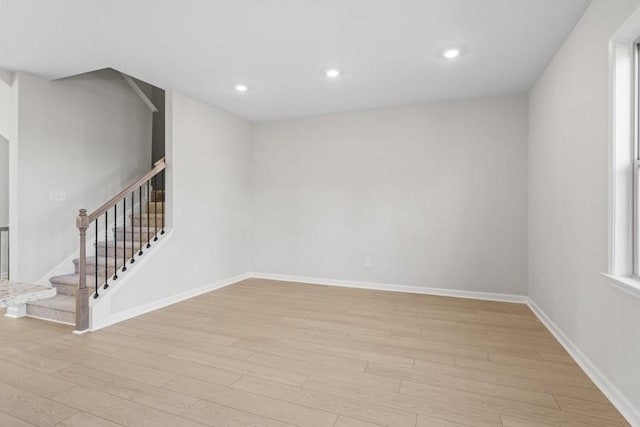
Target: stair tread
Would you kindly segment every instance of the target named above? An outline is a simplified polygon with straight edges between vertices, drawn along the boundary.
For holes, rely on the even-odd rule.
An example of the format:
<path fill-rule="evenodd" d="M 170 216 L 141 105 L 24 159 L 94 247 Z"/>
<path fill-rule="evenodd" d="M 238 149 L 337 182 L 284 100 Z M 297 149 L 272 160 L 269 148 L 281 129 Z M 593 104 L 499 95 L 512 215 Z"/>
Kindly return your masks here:
<path fill-rule="evenodd" d="M 122 226 L 115 227 L 114 226 L 113 231 L 118 232 L 122 232 L 126 230 L 129 234 L 130 233 L 132 229 L 134 233 L 139 233 L 142 231 L 143 233 L 147 233 L 147 232 L 151 233 L 155 231 L 157 229 L 154 227 L 145 227 L 147 226 L 140 227 L 136 225 L 132 227 L 128 225 L 126 227 Z"/>
<path fill-rule="evenodd" d="M 166 216 L 161 214 L 149 214 L 149 216 L 144 212 L 141 217 L 139 214 L 132 215 L 131 219 L 132 223 L 136 225 L 149 226 L 149 228 L 153 228 L 156 223 L 159 229 L 166 221 Z"/>
<path fill-rule="evenodd" d="M 149 216 L 152 217 L 156 215 L 159 217 L 166 215 L 163 213 L 165 212 L 159 212 L 155 213 L 153 212 L 149 212 Z M 134 216 L 138 216 L 141 214 L 138 212 L 136 212 L 131 214 L 130 213 L 129 217 Z M 143 210 L 142 215 L 146 217 L 147 216 L 147 212 Z"/>
<path fill-rule="evenodd" d="M 79 282 L 79 273 L 70 273 L 66 274 L 52 277 L 48 280 L 53 284 L 72 285 L 78 286 Z M 87 287 L 90 287 L 95 284 L 95 275 L 87 275 L 86 278 Z M 104 282 L 104 276 L 100 275 L 97 277 L 99 278 L 98 283 Z"/>
<path fill-rule="evenodd" d="M 132 243 L 131 238 L 125 241 L 120 239 L 116 240 L 100 241 L 95 245 L 99 248 L 107 247 L 112 248 L 116 247 L 116 243 L 118 248 L 122 248 L 126 245 L 127 249 L 131 249 Z M 139 241 L 134 240 L 133 245 L 136 249 L 140 246 Z"/>
<path fill-rule="evenodd" d="M 73 296 L 59 294 L 51 298 L 35 301 L 27 303 L 28 305 L 52 309 L 55 310 L 68 312 L 75 313 L 75 297 Z"/>
<path fill-rule="evenodd" d="M 96 256 L 91 256 L 86 258 L 86 261 L 87 265 L 95 265 Z M 98 265 L 104 267 L 105 263 L 105 257 L 103 256 L 98 256 Z M 112 267 L 114 266 L 114 263 L 113 254 L 110 254 L 108 258 L 108 265 Z M 78 265 L 80 261 L 78 257 L 73 260 L 74 265 Z M 122 265 L 122 260 L 120 256 L 118 258 L 118 263 Z"/>

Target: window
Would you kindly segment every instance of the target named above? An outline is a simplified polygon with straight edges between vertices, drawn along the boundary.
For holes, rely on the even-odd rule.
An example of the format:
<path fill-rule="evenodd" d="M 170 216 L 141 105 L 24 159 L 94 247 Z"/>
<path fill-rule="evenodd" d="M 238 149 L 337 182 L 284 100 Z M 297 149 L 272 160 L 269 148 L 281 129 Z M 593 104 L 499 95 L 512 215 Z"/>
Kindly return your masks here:
<path fill-rule="evenodd" d="M 611 127 L 610 149 L 609 228 L 609 259 L 608 272 L 603 273 L 613 285 L 630 294 L 640 297 L 640 12 L 637 12 L 617 31 L 610 41 L 611 65 L 610 73 L 611 89 L 610 121 Z"/>

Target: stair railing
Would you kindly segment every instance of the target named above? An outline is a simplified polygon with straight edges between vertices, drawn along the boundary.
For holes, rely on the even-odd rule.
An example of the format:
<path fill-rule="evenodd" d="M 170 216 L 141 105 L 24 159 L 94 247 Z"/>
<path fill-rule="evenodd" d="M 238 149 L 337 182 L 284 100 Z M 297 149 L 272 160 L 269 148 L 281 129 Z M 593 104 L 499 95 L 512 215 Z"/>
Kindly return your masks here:
<path fill-rule="evenodd" d="M 87 255 L 86 250 L 87 232 L 93 223 L 95 230 L 93 281 L 94 291 L 93 298 L 99 298 L 99 288 L 108 289 L 110 281 L 118 280 L 118 271 L 125 272 L 128 264 L 134 264 L 136 255 L 141 256 L 144 252 L 143 247 L 150 248 L 152 241 L 157 241 L 159 237 L 165 233 L 164 202 L 165 198 L 165 159 L 163 158 L 154 164 L 153 168 L 142 177 L 129 185 L 89 215 L 86 209 L 80 209 L 76 222 L 80 237 L 80 254 L 78 267 L 79 283 L 76 295 L 76 331 L 83 331 L 89 329 L 89 289 L 87 285 Z M 111 211 L 113 222 L 113 246 L 109 240 L 109 215 Z M 104 243 L 99 242 L 101 231 L 99 227 L 101 221 L 104 225 Z M 123 222 L 122 227 L 118 229 L 118 221 L 120 214 Z M 147 202 L 147 211 L 143 213 L 143 204 Z M 104 259 L 104 265 L 100 266 L 99 259 Z M 163 212 L 158 212 L 161 206 Z M 137 226 L 137 239 L 135 231 Z"/>
<path fill-rule="evenodd" d="M 10 258 L 9 235 L 9 226 L 0 227 L 0 280 L 4 279 L 9 280 L 10 276 Z"/>

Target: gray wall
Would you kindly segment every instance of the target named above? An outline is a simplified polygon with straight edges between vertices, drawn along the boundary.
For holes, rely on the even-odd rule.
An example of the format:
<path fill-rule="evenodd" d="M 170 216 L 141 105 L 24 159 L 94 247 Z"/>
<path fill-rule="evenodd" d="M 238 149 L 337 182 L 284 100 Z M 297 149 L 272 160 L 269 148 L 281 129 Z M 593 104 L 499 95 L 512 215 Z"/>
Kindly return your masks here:
<path fill-rule="evenodd" d="M 0 134 L 0 227 L 8 225 L 9 215 L 9 141 Z"/>
<path fill-rule="evenodd" d="M 9 222 L 9 142 L 0 133 L 0 227 L 7 226 Z M 0 277 L 4 277 L 4 275 L 8 270 L 8 262 L 7 251 L 9 243 L 7 234 L 3 233 L 0 240 Z"/>
<path fill-rule="evenodd" d="M 9 215 L 9 141 L 0 134 L 0 227 L 8 225 Z"/>
<path fill-rule="evenodd" d="M 167 174 L 169 222 L 174 228 L 170 239 L 134 277 L 135 282 L 112 291 L 111 313 L 115 314 L 171 297 L 250 271 L 249 256 L 249 213 L 251 128 L 249 123 L 232 115 L 175 92 L 167 92 Z"/>
<path fill-rule="evenodd" d="M 11 93 L 10 86 L 2 79 L 0 79 L 0 226 L 7 226 L 9 217 L 9 152 L 10 116 L 10 102 Z M 12 80 L 9 75 L 6 80 Z"/>
<path fill-rule="evenodd" d="M 152 134 L 152 163 L 156 162 L 165 156 L 165 117 L 166 113 L 165 108 L 165 91 L 156 87 L 152 87 L 151 96 L 152 101 L 158 110 L 157 112 L 153 113 Z"/>
<path fill-rule="evenodd" d="M 609 93 L 609 59 L 608 40 L 634 9 L 640 5 L 639 0 L 594 0 L 577 26 L 536 84 L 530 95 L 529 254 L 529 295 L 598 369 L 636 405 L 636 412 L 640 406 L 640 300 L 614 288 L 599 274 L 608 270 L 608 247 Z"/>
<path fill-rule="evenodd" d="M 523 95 L 471 100 L 324 116 L 255 125 L 252 166 L 253 204 L 253 242 L 252 267 L 255 272 L 487 292 L 526 294 L 527 160 L 527 98 Z M 373 263 L 370 269 L 364 265 L 368 256 Z"/>
<path fill-rule="evenodd" d="M 10 83 L 13 79 L 13 75 L 1 70 L 0 71 L 0 135 L 1 135 L 8 139 L 10 131 L 10 114 L 11 94 Z"/>
<path fill-rule="evenodd" d="M 18 243 L 14 249 L 18 263 L 14 278 L 23 281 L 35 281 L 79 248 L 75 219 L 79 208 L 95 209 L 125 186 L 148 170 L 151 159 L 151 112 L 133 92 L 118 73 L 109 69 L 57 81 L 50 81 L 20 72 L 17 77 L 19 100 L 17 186 L 16 227 Z M 66 193 L 66 201 L 50 201 L 50 191 L 62 191 Z"/>

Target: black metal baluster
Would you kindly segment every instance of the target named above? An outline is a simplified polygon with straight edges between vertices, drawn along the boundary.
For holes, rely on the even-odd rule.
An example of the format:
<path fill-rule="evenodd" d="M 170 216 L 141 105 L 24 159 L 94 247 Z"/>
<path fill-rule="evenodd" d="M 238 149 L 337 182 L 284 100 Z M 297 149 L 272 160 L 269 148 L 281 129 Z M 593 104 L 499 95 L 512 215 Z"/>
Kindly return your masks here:
<path fill-rule="evenodd" d="M 117 245 L 118 241 L 117 236 L 117 217 L 118 213 L 117 208 L 117 201 L 114 207 L 114 225 L 113 229 L 114 237 L 114 271 L 113 280 L 117 280 L 118 278 L 118 268 Z"/>
<path fill-rule="evenodd" d="M 143 219 L 142 210 L 142 186 L 140 186 L 139 189 L 139 244 L 140 246 L 138 254 L 140 257 L 143 253 L 142 248 L 142 240 L 143 242 L 142 233 L 142 217 Z"/>
<path fill-rule="evenodd" d="M 135 212 L 135 190 L 132 190 L 132 201 L 131 205 L 132 207 L 131 228 L 131 248 L 132 250 L 130 263 L 133 264 L 135 261 L 134 239 L 134 232 L 135 220 L 134 216 Z"/>
<path fill-rule="evenodd" d="M 147 248 L 151 248 L 150 240 L 151 242 L 149 230 L 150 228 L 150 215 L 149 208 L 147 208 L 147 223 L 146 232 Z M 148 206 L 150 206 L 151 197 L 150 196 L 150 181 L 147 181 L 146 192 L 147 190 L 147 198 Z M 158 211 L 157 210 L 157 205 L 154 201 L 154 210 Z"/>
<path fill-rule="evenodd" d="M 158 241 L 157 233 L 158 235 L 158 222 L 157 213 L 158 215 L 157 208 L 154 212 L 154 241 Z M 154 199 L 157 203 L 158 195 L 157 176 L 156 174 L 153 178 L 154 182 L 153 186 L 155 195 Z M 164 204 L 164 199 L 163 202 Z"/>
<path fill-rule="evenodd" d="M 98 290 L 98 219 L 96 218 L 94 226 L 95 226 L 95 251 L 94 264 L 95 288 L 94 299 L 99 297 Z M 105 251 L 107 251 L 107 246 L 105 241 Z"/>
<path fill-rule="evenodd" d="M 109 227 L 108 220 L 108 209 L 105 213 L 105 257 L 104 255 L 105 261 L 105 281 L 103 287 L 103 289 L 107 289 L 109 285 L 108 284 L 108 231 Z"/>
<path fill-rule="evenodd" d="M 166 193 L 165 192 L 165 172 L 164 168 L 161 172 L 161 181 L 162 191 L 163 197 Z M 162 224 L 161 231 L 161 235 L 165 233 L 164 229 L 165 225 L 165 219 L 164 210 L 161 218 Z"/>
<path fill-rule="evenodd" d="M 127 197 L 126 194 L 123 200 L 123 263 L 122 272 L 125 272 L 127 269 L 126 264 L 127 266 L 126 251 L 126 238 L 127 234 L 126 232 L 127 214 L 126 203 Z"/>

